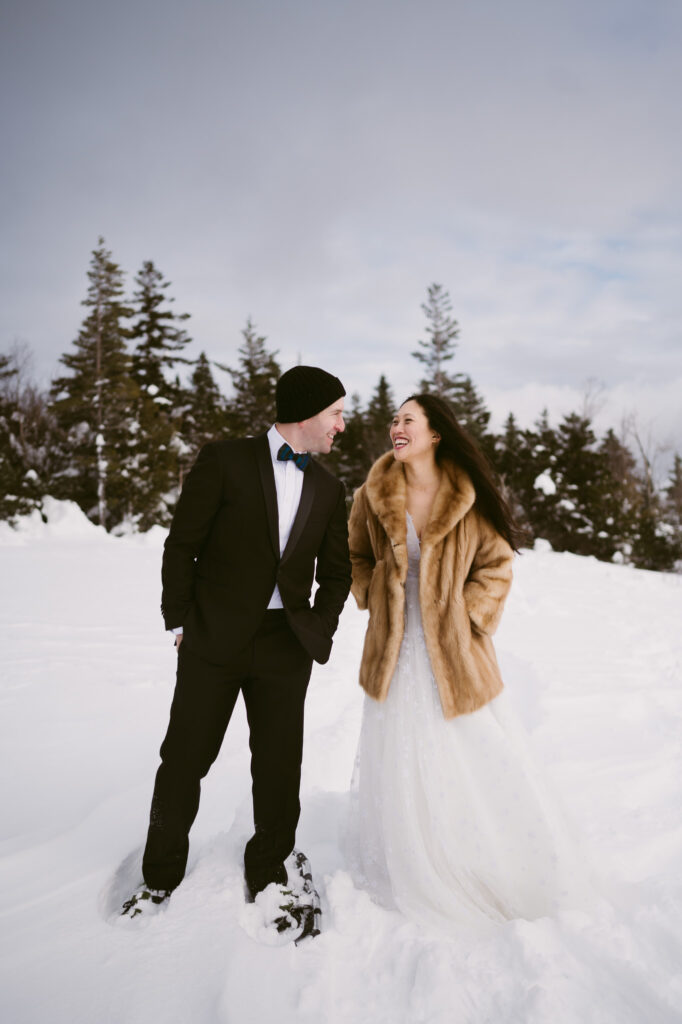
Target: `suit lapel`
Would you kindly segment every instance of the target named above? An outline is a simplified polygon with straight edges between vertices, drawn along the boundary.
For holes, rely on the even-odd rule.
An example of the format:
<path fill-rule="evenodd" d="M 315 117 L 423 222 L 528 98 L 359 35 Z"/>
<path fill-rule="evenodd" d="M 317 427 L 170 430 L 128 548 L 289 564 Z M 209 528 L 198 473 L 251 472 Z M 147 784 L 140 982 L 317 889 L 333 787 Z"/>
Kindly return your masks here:
<path fill-rule="evenodd" d="M 310 462 L 304 474 L 301 497 L 288 540 L 282 556 L 282 561 L 292 553 L 303 531 L 311 509 L 316 490 L 314 479 L 315 473 L 315 464 Z"/>
<path fill-rule="evenodd" d="M 267 435 L 263 434 L 256 439 L 256 450 L 257 460 L 265 502 L 270 540 L 276 557 L 280 557 L 279 544 L 279 527 L 277 497 L 271 454 Z"/>

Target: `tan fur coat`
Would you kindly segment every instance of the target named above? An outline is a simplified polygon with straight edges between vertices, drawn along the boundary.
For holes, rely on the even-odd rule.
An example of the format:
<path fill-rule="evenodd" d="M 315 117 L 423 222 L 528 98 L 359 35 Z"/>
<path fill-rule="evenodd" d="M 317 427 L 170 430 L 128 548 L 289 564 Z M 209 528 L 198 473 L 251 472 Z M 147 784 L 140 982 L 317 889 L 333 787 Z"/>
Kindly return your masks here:
<path fill-rule="evenodd" d="M 446 719 L 478 709 L 500 693 L 503 686 L 491 638 L 499 622 L 512 577 L 512 549 L 475 507 L 475 489 L 466 472 L 447 460 L 429 521 L 422 534 L 419 591 L 425 641 Z M 352 591 L 359 607 L 370 612 L 360 671 L 360 683 L 370 696 L 380 701 L 385 700 L 396 666 L 404 630 L 405 584 L 408 566 L 406 539 L 406 485 L 403 467 L 390 452 L 380 457 L 355 495 L 349 525 L 350 550 L 353 569 Z"/>

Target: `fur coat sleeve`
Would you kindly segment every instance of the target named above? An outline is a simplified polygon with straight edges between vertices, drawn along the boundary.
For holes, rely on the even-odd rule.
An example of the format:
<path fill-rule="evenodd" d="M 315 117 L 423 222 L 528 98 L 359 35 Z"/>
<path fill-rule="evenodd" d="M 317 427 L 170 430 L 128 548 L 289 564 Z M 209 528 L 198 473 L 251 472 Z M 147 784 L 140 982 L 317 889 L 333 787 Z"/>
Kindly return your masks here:
<path fill-rule="evenodd" d="M 478 534 L 478 546 L 466 581 L 463 588 L 464 599 L 472 626 L 480 634 L 493 635 L 499 625 L 506 597 L 511 586 L 513 552 L 509 546 L 486 519 L 480 514 L 477 518 Z"/>
<path fill-rule="evenodd" d="M 368 510 L 363 484 L 355 494 L 349 521 L 349 541 L 352 570 L 352 585 L 351 589 L 359 609 L 364 610 L 368 608 L 368 596 L 369 586 L 376 562 L 371 542 L 368 520 Z"/>

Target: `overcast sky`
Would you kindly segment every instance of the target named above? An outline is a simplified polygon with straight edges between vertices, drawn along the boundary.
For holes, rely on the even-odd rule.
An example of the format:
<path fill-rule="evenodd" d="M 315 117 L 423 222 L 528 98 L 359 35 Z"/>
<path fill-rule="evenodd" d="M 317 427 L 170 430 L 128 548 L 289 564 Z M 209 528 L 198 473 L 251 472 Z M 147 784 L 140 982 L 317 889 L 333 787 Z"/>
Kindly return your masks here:
<path fill-rule="evenodd" d="M 246 317 L 252 317 L 285 368 L 300 360 L 325 366 L 366 399 L 383 371 L 401 398 L 420 377 L 411 354 L 425 324 L 420 306 L 434 280 L 448 288 L 462 332 L 454 369 L 470 373 L 499 421 L 511 409 L 529 424 L 546 404 L 554 418 L 581 405 L 586 380 L 604 384 L 599 424 L 619 423 L 623 413 L 638 412 L 641 424 L 682 450 L 682 5 L 676 0 L 450 0 L 352 0 L 163 0 L 43 0 L 3 0 L 0 86 L 3 108 L 2 141 L 0 351 L 22 338 L 34 348 L 39 374 L 47 380 L 78 331 L 91 251 L 101 233 L 131 282 L 144 259 L 152 259 L 171 282 L 177 310 L 190 312 L 194 352 L 233 364 Z"/>

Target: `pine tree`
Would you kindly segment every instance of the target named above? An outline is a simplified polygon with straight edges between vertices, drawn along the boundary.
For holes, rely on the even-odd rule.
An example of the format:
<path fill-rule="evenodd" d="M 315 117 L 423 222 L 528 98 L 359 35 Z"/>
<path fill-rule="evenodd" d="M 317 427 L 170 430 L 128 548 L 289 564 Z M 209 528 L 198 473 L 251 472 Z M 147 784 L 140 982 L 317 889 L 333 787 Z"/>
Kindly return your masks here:
<path fill-rule="evenodd" d="M 419 348 L 411 354 L 424 365 L 426 372 L 419 385 L 422 392 L 435 394 L 449 402 L 461 426 L 481 442 L 488 455 L 492 456 L 494 442 L 487 432 L 490 415 L 471 378 L 467 374 L 449 372 L 447 364 L 453 359 L 460 330 L 457 322 L 452 316 L 452 306 L 449 294 L 440 284 L 432 284 L 427 291 L 429 300 L 421 306 L 427 320 L 426 334 L 429 340 L 418 340 Z"/>
<path fill-rule="evenodd" d="M 519 475 L 520 500 L 525 512 L 533 536 L 549 540 L 551 536 L 557 499 L 556 467 L 558 444 L 556 434 L 549 422 L 548 413 L 545 408 L 535 423 L 534 428 L 523 432 L 525 457 Z"/>
<path fill-rule="evenodd" d="M 682 572 L 682 460 L 679 453 L 675 453 L 673 465 L 664 492 L 664 501 L 663 508 L 665 520 L 672 527 L 675 552 L 675 567 Z"/>
<path fill-rule="evenodd" d="M 682 527 L 682 458 L 679 453 L 675 453 L 673 463 L 665 490 L 665 498 L 666 508 L 671 520 L 677 525 L 678 529 Z"/>
<path fill-rule="evenodd" d="M 610 560 L 623 542 L 611 497 L 616 489 L 611 473 L 609 455 L 598 443 L 589 418 L 573 413 L 566 415 L 555 431 L 551 426 L 545 409 L 536 423 L 534 430 L 525 432 L 525 443 L 520 446 L 521 458 L 514 468 L 515 490 L 534 535 L 549 541 L 555 550 L 572 552 Z"/>
<path fill-rule="evenodd" d="M 130 336 L 136 343 L 132 358 L 132 373 L 142 389 L 154 397 L 161 397 L 172 403 L 176 396 L 172 384 L 167 380 L 164 371 L 174 372 L 178 364 L 189 364 L 190 360 L 180 355 L 192 339 L 180 325 L 191 316 L 187 313 L 178 314 L 168 307 L 175 301 L 164 293 L 171 286 L 151 261 L 145 261 L 134 280 L 138 287 L 132 298 L 137 317 L 131 329 Z"/>
<path fill-rule="evenodd" d="M 126 345 L 128 333 L 125 322 L 132 314 L 123 299 L 123 274 L 100 237 L 97 248 L 93 252 L 88 276 L 90 283 L 84 304 L 90 310 L 74 343 L 75 350 L 64 354 L 60 360 L 72 374 L 57 378 L 52 385 L 53 406 L 59 425 L 67 436 L 67 443 L 72 453 L 72 463 L 61 479 L 63 496 L 74 498 L 91 518 L 111 529 L 128 513 L 130 456 L 139 427 L 129 413 L 135 406 L 139 391 L 131 375 L 130 359 Z"/>
<path fill-rule="evenodd" d="M 178 455 L 180 446 L 178 435 L 179 423 L 175 414 L 171 416 L 167 407 L 159 403 L 160 396 L 138 391 L 131 413 L 127 474 L 128 485 L 126 495 L 125 515 L 127 520 L 142 532 L 155 525 L 169 526 L 173 508 L 178 496 L 177 484 L 179 473 Z"/>
<path fill-rule="evenodd" d="M 666 518 L 666 495 L 661 493 L 656 486 L 655 473 L 655 460 L 664 450 L 649 437 L 643 434 L 634 415 L 627 426 L 640 458 L 637 473 L 639 499 L 633 533 L 631 562 L 638 567 L 652 570 L 665 571 L 672 570 L 682 554 L 680 550 L 674 525 Z"/>
<path fill-rule="evenodd" d="M 531 430 L 520 431 L 512 414 L 508 417 L 502 435 L 497 438 L 494 461 L 516 520 L 531 535 L 547 539 L 556 550 L 564 550 L 608 560 L 625 561 L 646 569 L 671 569 L 682 556 L 682 548 L 669 501 L 669 494 L 682 490 L 682 464 L 677 463 L 664 498 L 655 489 L 650 461 L 644 460 L 644 469 L 639 472 L 632 451 L 609 429 L 601 442 L 597 442 L 589 417 L 573 413 L 565 416 L 556 430 L 552 428 L 545 409 Z"/>
<path fill-rule="evenodd" d="M 33 498 L 26 477 L 27 471 L 17 439 L 17 423 L 18 401 L 14 385 L 18 371 L 8 356 L 0 353 L 0 519 L 13 522 L 16 517 L 29 511 L 33 506 Z"/>
<path fill-rule="evenodd" d="M 252 436 L 267 430 L 276 418 L 276 383 L 281 374 L 280 367 L 276 360 L 276 352 L 269 352 L 265 346 L 266 337 L 258 335 L 252 321 L 249 317 L 242 332 L 244 340 L 239 349 L 239 367 L 233 368 L 216 364 L 231 376 L 234 393 L 228 404 L 229 431 L 238 436 Z"/>
<path fill-rule="evenodd" d="M 185 393 L 185 401 L 181 413 L 177 455 L 179 467 L 178 487 L 181 487 L 184 476 L 192 465 L 201 447 L 209 441 L 221 439 L 226 436 L 225 402 L 216 383 L 211 370 L 211 366 L 206 354 L 202 351 L 197 359 L 188 388 Z"/>
<path fill-rule="evenodd" d="M 664 511 L 664 505 L 660 495 L 656 494 L 641 502 L 636 519 L 633 540 L 631 562 L 638 568 L 660 571 L 673 571 L 682 557 L 682 548 L 674 525 L 667 520 Z"/>
<path fill-rule="evenodd" d="M 420 348 L 411 354 L 425 366 L 426 373 L 420 384 L 422 391 L 436 394 L 446 399 L 450 397 L 453 380 L 452 376 L 448 374 L 446 364 L 453 359 L 459 333 L 459 325 L 451 315 L 452 305 L 449 294 L 440 284 L 434 283 L 427 289 L 428 299 L 421 307 L 427 319 L 426 332 L 429 340 L 418 340 Z"/>
<path fill-rule="evenodd" d="M 392 448 L 389 434 L 390 424 L 395 412 L 395 402 L 391 388 L 385 376 L 382 374 L 371 397 L 363 418 L 364 422 L 364 445 L 368 469 L 378 457 Z"/>
<path fill-rule="evenodd" d="M 491 456 L 491 460 L 500 478 L 502 490 L 518 526 L 525 529 L 529 541 L 533 538 L 524 502 L 532 480 L 528 479 L 529 475 L 528 470 L 530 459 L 527 443 L 527 435 L 519 428 L 514 414 L 509 412 L 502 435 L 494 439 L 494 449 Z"/>
<path fill-rule="evenodd" d="M 629 448 L 616 435 L 610 427 L 600 442 L 599 450 L 604 459 L 610 484 L 602 498 L 602 529 L 608 532 L 614 547 L 612 559 L 627 562 L 631 560 L 632 548 L 640 500 L 635 458 Z"/>
<path fill-rule="evenodd" d="M 452 388 L 448 397 L 460 425 L 479 441 L 487 455 L 491 457 L 494 450 L 494 438 L 489 434 L 488 430 L 491 414 L 470 377 L 464 374 L 457 374 L 453 381 Z"/>
<path fill-rule="evenodd" d="M 496 440 L 495 453 L 495 466 L 506 488 L 514 490 L 520 489 L 520 470 L 523 463 L 523 434 L 513 413 L 509 413 L 505 421 L 503 432 Z"/>
<path fill-rule="evenodd" d="M 0 354 L 0 518 L 13 521 L 15 517 L 41 507 L 44 496 L 52 492 L 54 479 L 62 464 L 59 437 L 54 417 L 48 407 L 47 398 L 30 377 L 31 355 L 27 348 L 18 345 L 9 356 Z"/>
<path fill-rule="evenodd" d="M 611 559 L 617 549 L 605 513 L 605 502 L 612 485 L 606 458 L 597 448 L 597 441 L 589 419 L 572 412 L 564 417 L 557 431 L 557 447 L 554 477 L 557 486 L 554 519 L 548 538 L 556 550 L 568 550 L 578 554 L 591 555 L 607 560 Z"/>
<path fill-rule="evenodd" d="M 174 300 L 166 295 L 169 284 L 151 261 L 145 261 L 135 280 L 138 288 L 133 297 L 137 317 L 130 333 L 136 344 L 132 357 L 131 371 L 140 392 L 134 412 L 134 421 L 138 426 L 134 441 L 134 452 L 131 459 L 131 487 L 129 503 L 130 516 L 142 531 L 155 524 L 168 525 L 178 492 L 179 467 L 178 458 L 183 446 L 178 436 L 179 414 L 183 396 L 178 380 L 166 376 L 179 365 L 191 362 L 181 354 L 191 339 L 180 325 L 190 317 L 187 313 L 177 314 L 169 307 Z"/>

